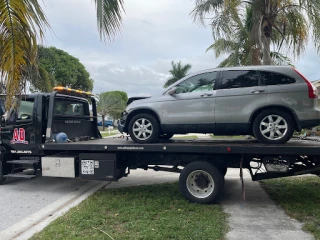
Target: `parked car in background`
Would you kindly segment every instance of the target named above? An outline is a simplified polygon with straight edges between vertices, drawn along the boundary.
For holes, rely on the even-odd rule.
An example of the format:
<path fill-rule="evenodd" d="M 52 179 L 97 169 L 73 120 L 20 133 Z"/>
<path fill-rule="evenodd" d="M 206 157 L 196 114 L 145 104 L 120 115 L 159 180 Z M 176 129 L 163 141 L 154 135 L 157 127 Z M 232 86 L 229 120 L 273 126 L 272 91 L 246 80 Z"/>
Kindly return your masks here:
<path fill-rule="evenodd" d="M 294 130 L 299 131 L 303 128 L 310 128 L 320 124 L 320 111 L 318 107 L 318 95 L 315 86 L 296 70 L 287 66 L 248 66 L 240 67 L 210 69 L 188 75 L 167 88 L 161 96 L 137 100 L 128 105 L 118 124 L 119 132 L 127 132 L 135 142 L 142 143 L 156 142 L 160 139 L 170 139 L 174 134 L 197 133 L 213 133 L 217 135 L 252 135 L 262 143 L 281 144 L 287 142 L 293 135 Z"/>
<path fill-rule="evenodd" d="M 113 119 L 109 117 L 105 117 L 104 126 L 106 127 L 113 126 Z M 102 126 L 102 116 L 98 116 L 98 126 Z"/>

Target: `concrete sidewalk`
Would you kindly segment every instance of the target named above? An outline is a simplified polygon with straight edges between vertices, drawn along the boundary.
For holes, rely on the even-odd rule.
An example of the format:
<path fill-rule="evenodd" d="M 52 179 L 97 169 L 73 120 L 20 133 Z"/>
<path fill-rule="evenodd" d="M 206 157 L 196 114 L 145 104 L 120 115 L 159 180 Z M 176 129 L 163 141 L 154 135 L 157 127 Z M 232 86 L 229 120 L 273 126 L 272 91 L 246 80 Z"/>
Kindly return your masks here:
<path fill-rule="evenodd" d="M 239 178 L 239 169 L 231 169 L 227 172 L 223 196 L 220 201 L 224 208 L 224 211 L 229 214 L 229 222 L 230 230 L 227 236 L 227 240 L 239 240 L 243 239 L 250 240 L 302 240 L 309 240 L 314 239 L 312 235 L 303 231 L 302 230 L 302 224 L 286 215 L 284 211 L 274 203 L 260 186 L 259 182 L 253 182 L 245 169 L 244 171 L 246 195 L 246 201 L 242 201 L 242 187 Z"/>

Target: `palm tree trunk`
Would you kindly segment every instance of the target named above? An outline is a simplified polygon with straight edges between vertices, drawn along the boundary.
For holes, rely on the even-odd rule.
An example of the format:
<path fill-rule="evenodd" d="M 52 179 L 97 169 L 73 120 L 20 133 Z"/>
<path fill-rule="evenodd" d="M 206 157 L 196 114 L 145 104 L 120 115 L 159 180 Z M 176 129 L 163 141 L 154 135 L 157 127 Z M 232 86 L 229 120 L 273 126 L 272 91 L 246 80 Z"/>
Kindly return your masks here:
<path fill-rule="evenodd" d="M 252 20 L 252 26 L 250 36 L 249 46 L 251 46 L 250 50 L 251 64 L 254 65 L 261 65 L 261 53 L 262 49 L 261 32 L 262 15 L 261 10 L 259 5 L 253 4 L 252 7 L 253 11 Z"/>
<path fill-rule="evenodd" d="M 261 47 L 262 49 L 261 42 L 259 41 L 260 37 L 259 35 L 260 29 L 260 21 L 254 21 L 251 31 L 250 38 L 250 44 L 249 44 L 251 47 L 250 51 L 251 53 L 251 64 L 254 65 L 261 65 Z"/>
<path fill-rule="evenodd" d="M 105 131 L 105 115 L 102 115 L 102 130 Z"/>
<path fill-rule="evenodd" d="M 271 38 L 267 37 L 264 36 L 263 39 L 263 65 L 271 65 L 271 59 L 270 50 Z"/>
<path fill-rule="evenodd" d="M 265 3 L 265 8 L 264 12 L 265 12 L 263 24 L 261 26 L 262 33 L 263 49 L 263 64 L 266 65 L 271 65 L 270 47 L 271 41 L 272 29 L 272 25 L 270 24 L 271 12 L 271 2 L 270 0 L 266 0 Z"/>

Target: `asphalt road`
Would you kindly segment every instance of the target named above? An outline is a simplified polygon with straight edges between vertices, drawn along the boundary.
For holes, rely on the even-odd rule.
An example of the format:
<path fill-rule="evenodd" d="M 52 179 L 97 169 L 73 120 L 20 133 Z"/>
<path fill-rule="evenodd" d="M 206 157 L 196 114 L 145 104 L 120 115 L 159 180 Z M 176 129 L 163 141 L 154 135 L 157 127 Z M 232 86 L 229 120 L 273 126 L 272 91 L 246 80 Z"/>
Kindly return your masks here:
<path fill-rule="evenodd" d="M 7 179 L 2 186 L 0 184 L 0 231 L 5 229 L 27 217 L 59 199 L 69 193 L 76 190 L 81 186 L 87 183 L 89 181 L 78 179 L 50 178 L 45 177 L 38 177 L 34 179 Z"/>

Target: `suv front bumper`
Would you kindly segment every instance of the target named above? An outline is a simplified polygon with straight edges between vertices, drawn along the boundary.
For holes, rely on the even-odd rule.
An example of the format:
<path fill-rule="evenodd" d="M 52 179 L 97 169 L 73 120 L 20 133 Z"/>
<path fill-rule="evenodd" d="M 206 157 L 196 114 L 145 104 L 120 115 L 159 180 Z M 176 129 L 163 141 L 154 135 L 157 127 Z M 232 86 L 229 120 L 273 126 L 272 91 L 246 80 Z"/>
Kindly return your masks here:
<path fill-rule="evenodd" d="M 126 132 L 127 128 L 126 130 L 126 120 L 128 115 L 127 112 L 122 112 L 121 114 L 121 118 L 117 121 L 118 127 L 118 129 L 121 133 Z"/>

